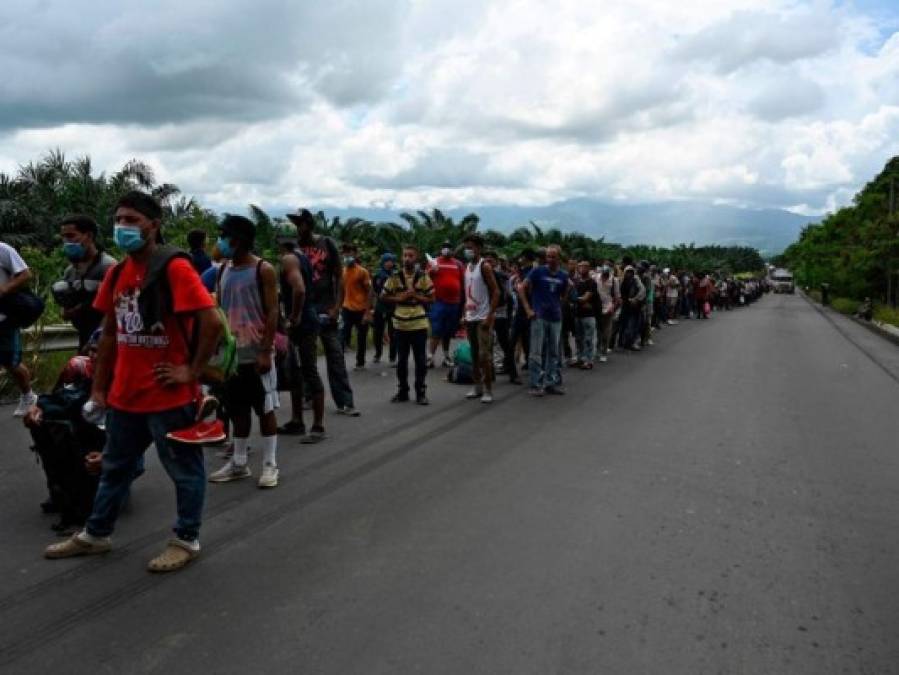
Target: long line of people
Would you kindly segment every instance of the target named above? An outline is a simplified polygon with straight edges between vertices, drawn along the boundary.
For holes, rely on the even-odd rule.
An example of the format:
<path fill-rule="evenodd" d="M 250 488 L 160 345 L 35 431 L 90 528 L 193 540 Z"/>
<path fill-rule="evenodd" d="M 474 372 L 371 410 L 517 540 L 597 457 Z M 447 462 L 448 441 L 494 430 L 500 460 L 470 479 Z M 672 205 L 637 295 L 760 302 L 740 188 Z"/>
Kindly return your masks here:
<path fill-rule="evenodd" d="M 649 261 L 565 259 L 559 246 L 525 250 L 511 260 L 487 249 L 481 235 L 472 232 L 461 242 L 444 242 L 436 259 L 411 244 L 396 252 L 384 252 L 371 272 L 364 266 L 354 242 L 337 242 L 315 232 L 315 218 L 304 208 L 287 216 L 297 230 L 278 237 L 279 257 L 276 266 L 253 254 L 256 230 L 250 219 L 225 216 L 210 260 L 202 233 L 190 233 L 190 254 L 164 244 L 160 204 L 148 195 L 133 191 L 120 199 L 115 209 L 115 242 L 128 255 L 119 263 L 110 258 L 98 247 L 96 224 L 79 216 L 60 225 L 72 265 L 57 297 L 84 336 L 83 353 L 72 361 L 52 392 L 28 403 L 24 415 L 46 467 L 51 497 L 42 507 L 62 514 L 56 529 L 70 536 L 44 550 L 49 559 L 110 551 L 111 535 L 133 480 L 143 472 L 143 452 L 153 443 L 176 491 L 177 515 L 173 537 L 147 567 L 156 573 L 179 569 L 200 554 L 199 533 L 207 482 L 223 483 L 250 478 L 249 439 L 253 414 L 261 431 L 260 489 L 278 486 L 278 437 L 294 437 L 304 444 L 325 441 L 325 389 L 317 358 L 322 354 L 336 414 L 358 418 L 344 351 L 353 350 L 356 371 L 381 362 L 386 347 L 388 363 L 396 368 L 396 389 L 391 402 L 428 405 L 428 371 L 442 365 L 448 381 L 471 384 L 465 397 L 490 405 L 497 376 L 504 374 L 512 385 L 522 385 L 521 368 L 525 365 L 529 395 L 565 395 L 564 367 L 591 371 L 618 350 L 640 351 L 653 345 L 653 333 L 687 318 L 708 319 L 714 309 L 727 310 L 753 301 L 765 291 L 764 282 L 680 270 L 659 269 Z M 224 440 L 223 465 L 207 475 L 202 446 Z M 284 391 L 291 396 L 291 418 L 279 426 L 274 418 Z M 313 412 L 310 426 L 305 425 L 304 409 Z M 410 386 L 409 359 L 415 364 Z M 67 462 L 53 457 L 68 452 Z"/>

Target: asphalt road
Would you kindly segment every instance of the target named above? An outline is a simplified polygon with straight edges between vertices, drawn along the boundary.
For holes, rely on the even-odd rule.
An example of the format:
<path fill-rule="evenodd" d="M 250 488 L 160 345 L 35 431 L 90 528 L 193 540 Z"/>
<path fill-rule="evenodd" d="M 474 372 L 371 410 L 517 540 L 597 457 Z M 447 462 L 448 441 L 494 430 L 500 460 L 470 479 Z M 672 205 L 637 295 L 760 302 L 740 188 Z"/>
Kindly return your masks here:
<path fill-rule="evenodd" d="M 162 547 L 173 512 L 173 493 L 154 456 L 135 489 L 131 509 L 120 519 L 112 553 L 102 558 L 44 561 L 41 548 L 53 538 L 36 506 L 43 496 L 41 471 L 27 450 L 27 435 L 2 412 L 0 604 L 0 672 L 7 673 L 515 673 L 684 673 L 899 673 L 899 349 L 843 318 L 818 311 L 800 297 L 772 296 L 747 309 L 663 330 L 651 351 L 618 356 L 592 373 L 566 372 L 569 395 L 536 400 L 503 383 L 492 406 L 462 400 L 465 388 L 437 381 L 441 371 L 431 371 L 431 408 L 390 405 L 394 371 L 377 368 L 353 376 L 361 419 L 328 418 L 331 441 L 310 449 L 289 440 L 281 443 L 282 483 L 275 491 L 259 491 L 252 482 L 210 486 L 201 558 L 179 574 L 152 577 L 143 566 Z"/>

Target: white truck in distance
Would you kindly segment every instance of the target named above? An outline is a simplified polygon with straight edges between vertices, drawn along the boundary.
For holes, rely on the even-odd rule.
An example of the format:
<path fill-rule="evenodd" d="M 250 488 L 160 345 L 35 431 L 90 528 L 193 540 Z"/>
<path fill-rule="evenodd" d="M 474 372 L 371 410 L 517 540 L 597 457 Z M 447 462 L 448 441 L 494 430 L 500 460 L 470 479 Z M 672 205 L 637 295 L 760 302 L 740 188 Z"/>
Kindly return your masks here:
<path fill-rule="evenodd" d="M 788 270 L 779 268 L 774 270 L 770 275 L 770 279 L 773 291 L 776 293 L 794 293 L 794 283 L 792 273 Z"/>

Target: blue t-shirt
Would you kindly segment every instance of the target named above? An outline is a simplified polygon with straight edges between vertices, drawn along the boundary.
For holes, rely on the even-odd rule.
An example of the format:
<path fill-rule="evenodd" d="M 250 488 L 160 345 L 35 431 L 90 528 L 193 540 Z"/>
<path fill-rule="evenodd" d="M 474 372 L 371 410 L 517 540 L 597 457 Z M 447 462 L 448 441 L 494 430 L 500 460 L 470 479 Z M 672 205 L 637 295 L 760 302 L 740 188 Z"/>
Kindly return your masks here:
<path fill-rule="evenodd" d="M 210 266 L 199 276 L 203 285 L 209 293 L 214 293 L 219 269 L 218 266 L 210 264 Z"/>
<path fill-rule="evenodd" d="M 567 273 L 560 269 L 553 275 L 546 266 L 536 266 L 529 274 L 527 278 L 531 288 L 531 304 L 537 318 L 548 321 L 561 321 L 561 299 L 567 291 L 569 278 Z"/>

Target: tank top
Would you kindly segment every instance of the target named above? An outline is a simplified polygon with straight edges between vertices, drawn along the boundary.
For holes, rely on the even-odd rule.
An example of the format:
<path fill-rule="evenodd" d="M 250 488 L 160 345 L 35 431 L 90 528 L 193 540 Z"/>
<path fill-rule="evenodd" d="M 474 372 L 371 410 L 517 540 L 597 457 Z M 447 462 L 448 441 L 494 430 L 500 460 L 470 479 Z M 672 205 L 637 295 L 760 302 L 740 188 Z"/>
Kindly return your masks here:
<path fill-rule="evenodd" d="M 261 345 L 265 326 L 265 316 L 257 278 L 257 265 L 253 264 L 235 269 L 229 262 L 222 274 L 219 293 L 221 307 L 227 317 L 230 329 L 236 340 L 237 345 L 238 363 L 255 363 Z"/>
<path fill-rule="evenodd" d="M 490 310 L 490 295 L 488 287 L 483 277 L 482 269 L 483 259 L 474 265 L 470 263 L 466 266 L 465 277 L 465 293 L 466 297 L 465 310 L 465 321 L 485 321 Z"/>

